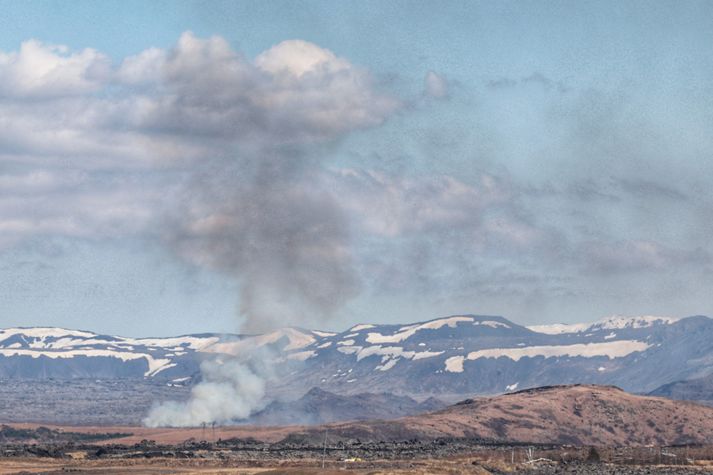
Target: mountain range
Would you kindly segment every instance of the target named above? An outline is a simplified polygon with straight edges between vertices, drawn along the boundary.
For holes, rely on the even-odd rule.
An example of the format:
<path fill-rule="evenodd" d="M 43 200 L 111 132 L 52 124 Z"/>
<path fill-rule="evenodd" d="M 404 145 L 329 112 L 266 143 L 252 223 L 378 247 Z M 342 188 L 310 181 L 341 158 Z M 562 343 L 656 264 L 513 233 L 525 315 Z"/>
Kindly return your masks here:
<path fill-rule="evenodd" d="M 713 372 L 713 320 L 702 315 L 678 319 L 660 317 L 612 317 L 590 324 L 569 324 L 522 326 L 499 316 L 459 315 L 406 325 L 360 324 L 340 333 L 287 328 L 260 335 L 198 334 L 167 338 L 130 338 L 57 328 L 9 328 L 0 330 L 0 380 L 97 379 L 138 379 L 169 385 L 190 385 L 200 379 L 200 363 L 207 358 L 231 356 L 243 357 L 256 349 L 263 350 L 275 360 L 278 370 L 269 382 L 270 393 L 279 399 L 296 400 L 313 388 L 341 395 L 356 395 L 366 391 L 411 397 L 422 400 L 432 397 L 455 400 L 464 396 L 499 394 L 537 386 L 580 383 L 615 385 L 629 392 L 648 393 L 670 383 L 706 377 Z"/>

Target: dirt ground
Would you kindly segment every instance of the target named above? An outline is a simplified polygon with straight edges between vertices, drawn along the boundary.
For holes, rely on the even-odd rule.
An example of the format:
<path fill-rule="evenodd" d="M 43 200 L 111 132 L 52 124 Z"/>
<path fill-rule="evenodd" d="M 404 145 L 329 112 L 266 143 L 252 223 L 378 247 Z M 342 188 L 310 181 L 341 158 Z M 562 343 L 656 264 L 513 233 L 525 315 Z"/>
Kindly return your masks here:
<path fill-rule="evenodd" d="M 469 459 L 416 461 L 390 461 L 362 463 L 358 462 L 327 462 L 325 468 L 321 469 L 321 461 L 317 459 L 279 462 L 260 467 L 231 467 L 215 461 L 181 461 L 173 459 L 133 460 L 66 460 L 27 458 L 25 459 L 0 459 L 0 475 L 39 474 L 65 474 L 69 472 L 91 475 L 106 474 L 142 474 L 153 475 L 176 474 L 230 474 L 251 475 L 255 474 L 328 475 L 349 473 L 355 475 L 404 474 L 470 474 L 485 475 L 492 472 L 478 465 L 473 465 Z"/>
<path fill-rule="evenodd" d="M 547 463 L 538 465 L 518 464 L 512 465 L 500 462 L 465 456 L 445 459 L 415 460 L 389 460 L 365 462 L 327 461 L 325 468 L 321 468 L 321 459 L 294 460 L 272 463 L 268 466 L 228 466 L 229 464 L 213 460 L 207 461 L 164 459 L 140 460 L 66 460 L 31 458 L 0 459 L 0 475 L 56 475 L 70 473 L 93 475 L 105 474 L 109 475 L 130 474 L 162 475 L 166 474 L 229 475 L 277 474 L 294 475 L 333 475 L 340 474 L 371 475 L 442 474 L 446 475 L 467 474 L 479 475 L 496 474 L 528 474 L 533 475 L 570 474 L 593 475 L 598 474 L 649 475 L 662 475 L 713 474 L 713 468 L 705 466 L 626 466 L 606 464 L 572 464 L 564 465 Z"/>

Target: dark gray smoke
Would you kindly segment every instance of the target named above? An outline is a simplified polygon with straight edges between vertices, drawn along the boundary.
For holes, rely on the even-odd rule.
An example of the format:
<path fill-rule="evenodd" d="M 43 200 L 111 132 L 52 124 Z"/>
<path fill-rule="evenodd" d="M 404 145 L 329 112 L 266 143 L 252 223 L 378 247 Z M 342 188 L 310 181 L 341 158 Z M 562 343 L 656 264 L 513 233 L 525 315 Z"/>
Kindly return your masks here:
<path fill-rule="evenodd" d="M 182 256 L 233 276 L 240 281 L 240 312 L 244 319 L 243 329 L 248 332 L 257 332 L 281 326 L 314 324 L 328 319 L 358 292 L 358 280 L 351 263 L 348 221 L 336 198 L 321 183 L 319 165 L 298 153 L 273 150 L 249 159 L 236 159 L 231 163 L 222 162 L 208 172 L 199 174 L 188 187 L 184 206 L 172 220 L 165 238 Z"/>
<path fill-rule="evenodd" d="M 175 250 L 187 259 L 232 275 L 240 281 L 240 313 L 244 319 L 242 327 L 245 332 L 258 332 L 281 326 L 307 325 L 328 319 L 358 292 L 358 281 L 350 259 L 348 222 L 336 198 L 321 185 L 319 166 L 299 154 L 284 152 L 266 152 L 255 156 L 216 163 L 210 170 L 196 175 L 186 187 L 182 205 L 169 221 L 164 237 Z M 153 408 L 143 423 L 149 426 L 191 426 L 214 422 L 224 423 L 245 418 L 263 405 L 268 376 L 264 370 L 275 355 L 246 351 L 246 359 L 210 360 L 201 365 L 202 380 L 192 391 L 189 401 L 164 403 Z M 250 359 L 262 361 L 262 370 L 256 369 Z"/>

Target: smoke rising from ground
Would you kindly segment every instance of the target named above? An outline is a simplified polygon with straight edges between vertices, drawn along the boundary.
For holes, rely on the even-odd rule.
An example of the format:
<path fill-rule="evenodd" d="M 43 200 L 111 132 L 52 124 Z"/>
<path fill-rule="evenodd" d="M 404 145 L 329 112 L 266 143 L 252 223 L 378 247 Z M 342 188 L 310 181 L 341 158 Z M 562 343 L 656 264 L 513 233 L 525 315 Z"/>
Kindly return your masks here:
<path fill-rule="evenodd" d="M 254 410 L 259 408 L 264 400 L 266 383 L 264 377 L 248 364 L 235 359 L 220 360 L 220 359 L 204 361 L 201 367 L 202 381 L 192 388 L 190 399 L 186 402 L 168 401 L 154 407 L 144 420 L 144 425 L 151 427 L 161 427 L 168 426 L 175 427 L 196 426 L 207 423 L 223 423 L 249 416 Z"/>
<path fill-rule="evenodd" d="M 318 324 L 332 317 L 350 299 L 356 296 L 360 285 L 352 261 L 348 221 L 340 203 L 323 180 L 324 168 L 320 146 L 333 142 L 351 130 L 378 125 L 397 107 L 397 101 L 374 92 L 369 75 L 331 52 L 303 41 L 290 41 L 279 44 L 257 57 L 253 63 L 244 60 L 219 39 L 200 40 L 186 33 L 172 52 L 159 55 L 164 63 L 162 77 L 170 91 L 145 118 L 156 128 L 185 132 L 218 145 L 216 156 L 202 159 L 191 167 L 191 175 L 160 233 L 163 240 L 182 257 L 196 264 L 218 270 L 236 278 L 240 285 L 240 311 L 243 332 L 260 332 L 278 327 Z M 262 406 L 267 382 L 264 373 L 237 359 L 206 361 L 201 368 L 203 381 L 194 387 L 188 402 L 170 402 L 155 407 L 144 422 L 150 426 L 187 426 L 245 418 Z M 139 69 L 146 58 L 136 57 L 130 70 Z"/>

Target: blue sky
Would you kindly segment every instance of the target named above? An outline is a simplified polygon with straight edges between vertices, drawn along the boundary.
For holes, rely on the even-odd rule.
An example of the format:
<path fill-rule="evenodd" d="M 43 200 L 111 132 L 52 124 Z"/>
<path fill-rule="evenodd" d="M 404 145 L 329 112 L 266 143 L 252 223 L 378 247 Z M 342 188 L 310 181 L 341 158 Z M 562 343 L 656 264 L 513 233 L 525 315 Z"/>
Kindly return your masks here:
<path fill-rule="evenodd" d="M 2 2 L 0 27 L 0 203 L 0 298 L 3 310 L 1 325 L 56 325 L 132 335 L 220 331 L 258 331 L 281 324 L 339 329 L 361 321 L 403 322 L 456 313 L 499 314 L 525 324 L 592 320 L 612 314 L 710 315 L 712 171 L 713 6 L 708 2 L 139 2 Z"/>

